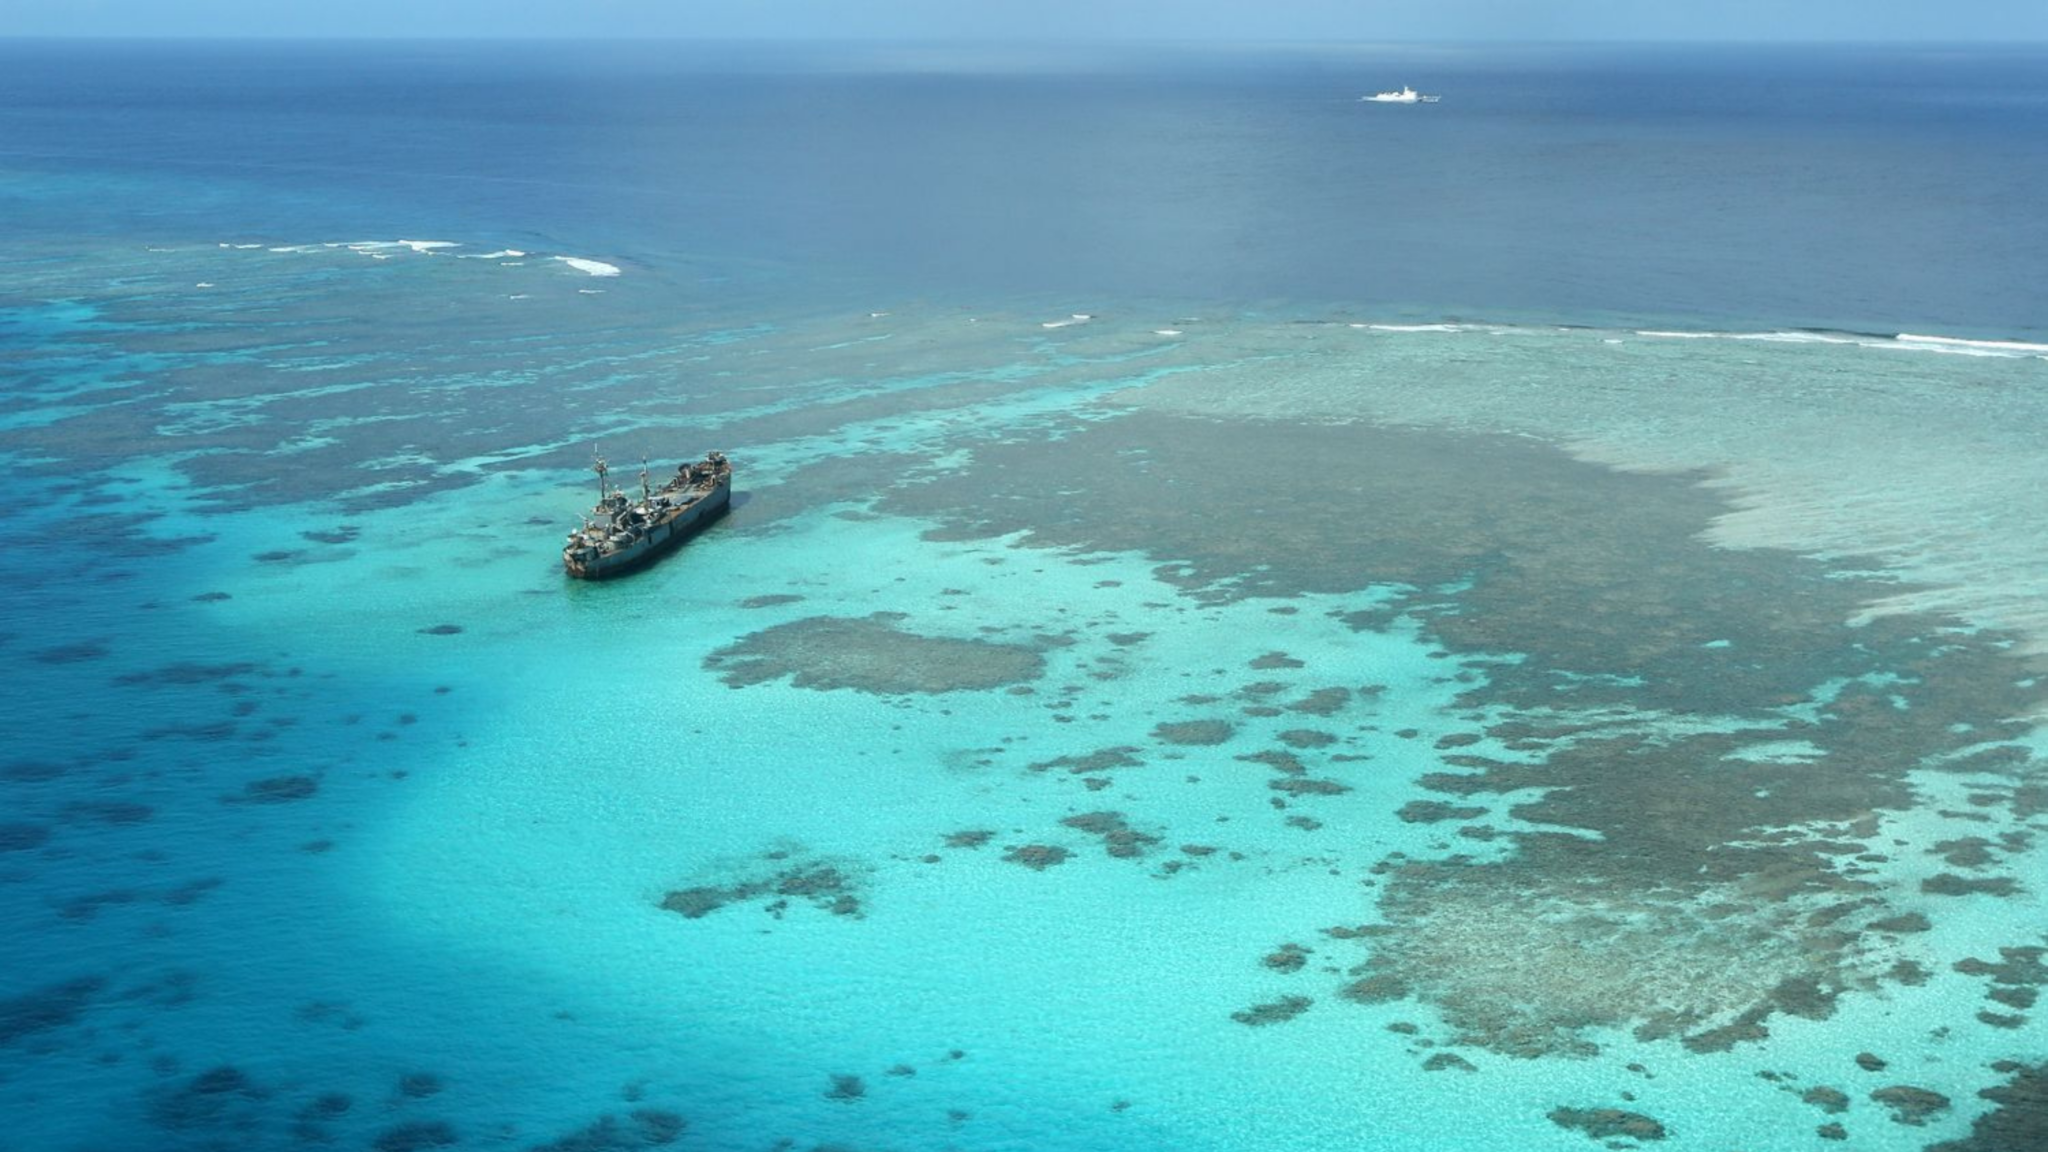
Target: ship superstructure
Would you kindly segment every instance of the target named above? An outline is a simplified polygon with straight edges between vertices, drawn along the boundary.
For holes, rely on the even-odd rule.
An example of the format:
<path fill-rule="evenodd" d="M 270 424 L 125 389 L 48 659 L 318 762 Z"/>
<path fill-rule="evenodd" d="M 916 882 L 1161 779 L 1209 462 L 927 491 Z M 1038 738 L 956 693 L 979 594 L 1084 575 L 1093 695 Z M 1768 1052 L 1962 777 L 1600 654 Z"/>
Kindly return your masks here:
<path fill-rule="evenodd" d="M 640 500 L 608 483 L 609 466 L 600 455 L 592 466 L 598 477 L 600 499 L 578 529 L 569 533 L 562 558 L 568 576 L 585 579 L 604 579 L 648 564 L 729 508 L 733 467 L 722 452 L 712 451 L 701 461 L 686 462 L 658 489 L 653 488 L 644 461 L 639 476 Z"/>

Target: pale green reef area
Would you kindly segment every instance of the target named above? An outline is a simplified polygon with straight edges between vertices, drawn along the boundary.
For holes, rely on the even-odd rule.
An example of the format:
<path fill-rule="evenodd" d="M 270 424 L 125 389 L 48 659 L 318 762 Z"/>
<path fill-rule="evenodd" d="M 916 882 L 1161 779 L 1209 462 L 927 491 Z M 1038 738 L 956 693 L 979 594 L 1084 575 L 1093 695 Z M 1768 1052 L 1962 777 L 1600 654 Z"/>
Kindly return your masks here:
<path fill-rule="evenodd" d="M 29 500 L 5 510 L 13 534 L 66 531 L 107 546 L 117 568 L 87 586 L 17 555 L 8 595 L 63 610 L 0 648 L 23 671 L 9 717 L 81 715 L 81 684 L 103 693 L 55 776 L 11 765 L 7 899 L 57 922 L 85 896 L 69 874 L 149 847 L 180 867 L 200 840 L 224 879 L 202 925 L 103 899 L 29 949 L 34 988 L 0 1006 L 5 1089 L 32 1103 L 101 1099 L 189 1142 L 312 1131 L 361 1146 L 440 1123 L 466 1147 L 1340 1148 L 2027 1149 L 2048 1139 L 2048 1054 L 2042 1042 L 2044 755 L 2048 349 L 1828 333 L 1714 333 L 1199 310 L 1182 303 L 944 305 L 898 301 L 797 311 L 632 269 L 606 279 L 554 264 L 275 244 L 49 266 L 37 305 L 6 310 L 11 390 L 0 445 Z M 592 446 L 622 461 L 724 448 L 741 468 L 731 516 L 659 567 L 616 585 L 564 584 L 554 562 L 561 531 L 589 501 Z M 34 790 L 145 748 L 154 820 L 87 820 Z M 172 1037 L 145 1018 L 158 1002 L 76 982 L 119 947 L 118 986 L 236 954 L 231 997 L 197 993 Z M 413 1105 L 308 1113 L 398 1052 L 467 1069 Z M 409 318 L 371 331 L 332 314 L 342 275 L 374 314 Z M 590 1130 L 543 1130 L 566 1099 L 590 1099 Z M 103 1055 L 191 1047 L 173 1071 Z M 295 1028 L 296 1053 L 248 1056 L 257 1039 Z M 241 1070 L 231 1093 L 192 1080 L 217 1063 Z M 81 513 L 121 499 L 119 526 Z"/>

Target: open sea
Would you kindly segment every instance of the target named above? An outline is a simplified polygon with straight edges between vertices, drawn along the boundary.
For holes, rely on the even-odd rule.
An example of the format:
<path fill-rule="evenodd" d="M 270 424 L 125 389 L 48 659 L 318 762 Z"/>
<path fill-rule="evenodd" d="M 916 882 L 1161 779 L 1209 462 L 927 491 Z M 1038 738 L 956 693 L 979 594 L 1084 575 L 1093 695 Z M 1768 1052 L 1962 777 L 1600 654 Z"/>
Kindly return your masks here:
<path fill-rule="evenodd" d="M 2038 1152 L 2048 1145 L 2048 530 L 2048 48 L 1017 47 L 0 41 L 0 1150 L 1281 1152 L 1654 1149 Z M 717 447 L 739 466 L 732 513 L 654 569 L 613 583 L 565 580 L 558 549 L 595 497 L 594 451 L 628 484 Z M 1361 103 L 1406 82 L 1440 104 Z"/>

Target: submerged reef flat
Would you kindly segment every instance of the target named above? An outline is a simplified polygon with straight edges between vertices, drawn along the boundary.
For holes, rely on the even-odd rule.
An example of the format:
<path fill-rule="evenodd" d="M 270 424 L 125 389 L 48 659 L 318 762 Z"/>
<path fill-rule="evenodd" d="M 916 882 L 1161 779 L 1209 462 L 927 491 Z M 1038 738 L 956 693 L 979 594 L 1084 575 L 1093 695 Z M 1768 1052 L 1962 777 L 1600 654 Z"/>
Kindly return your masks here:
<path fill-rule="evenodd" d="M 160 543 L 115 549 L 104 589 L 7 560 L 48 618 L 7 622 L 23 716 L 57 717 L 84 742 L 1 765 L 0 893 L 27 926 L 22 973 L 0 991 L 0 1078 L 35 1118 L 82 1093 L 110 1106 L 109 1146 L 230 1146 L 238 1135 L 350 1147 L 1239 1148 L 1437 1147 L 1446 1131 L 1485 1147 L 2028 1149 L 2041 1125 L 2042 856 L 2048 796 L 2035 725 L 2047 701 L 2024 622 L 1962 612 L 2005 603 L 1901 579 L 1902 536 L 1846 548 L 1882 511 L 1806 505 L 1828 547 L 1789 547 L 1784 486 L 1728 396 L 1752 377 L 1818 388 L 1884 352 L 1708 346 L 1681 362 L 1625 333 L 1364 335 L 1341 324 L 1075 322 L 938 309 L 679 328 L 626 277 L 570 302 L 646 338 L 623 356 L 604 334 L 461 295 L 487 264 L 395 256 L 392 279 L 448 291 L 385 333 L 325 332 L 312 284 L 251 277 L 272 303 L 193 329 L 147 291 L 72 320 L 29 309 L 67 355 L 29 369 L 54 385 L 75 359 L 107 370 L 103 399 L 1 430 L 24 523 L 133 488 Z M 747 453 L 749 489 L 688 564 L 612 588 L 563 590 L 530 546 L 568 508 L 594 410 L 611 436 L 678 427 Z M 1581 378 L 1626 422 L 1671 432 L 1600 442 L 1551 402 Z M 1955 378 L 1989 396 L 2034 367 L 2016 362 Z M 1686 373 L 1624 388 L 1603 357 Z M 390 283 L 366 292 L 366 309 L 411 298 Z M 1437 382 L 1467 403 L 1416 399 Z"/>
<path fill-rule="evenodd" d="M 1631 475 L 1583 463 L 1541 444 L 1492 436 L 1141 412 L 1064 426 L 1054 438 L 980 444 L 965 467 L 886 493 L 880 508 L 934 522 L 934 541 L 1016 537 L 1029 547 L 1145 554 L 1184 595 L 1209 604 L 1396 587 L 1407 590 L 1343 621 L 1363 631 L 1410 623 L 1474 673 L 1458 702 L 1476 721 L 1470 734 L 1440 741 L 1444 769 L 1421 781 L 1446 799 L 1409 801 L 1402 820 L 1475 819 L 1491 809 L 1472 802 L 1509 797 L 1514 826 L 1480 829 L 1512 849 L 1486 860 L 1390 861 L 1377 907 L 1387 926 L 1358 957 L 1355 978 L 1435 1005 L 1456 1041 L 1522 1056 L 1592 1053 L 1598 1032 L 1621 1030 L 1706 1053 L 1765 1038 L 1773 1015 L 1827 1019 L 1841 994 L 1874 993 L 1896 974 L 1899 917 L 1941 914 L 1880 866 L 1923 823 L 1920 780 L 1947 772 L 1976 781 L 1982 818 L 2025 819 L 2017 799 L 2043 771 L 2024 741 L 2048 697 L 2013 654 L 2014 637 L 1935 615 L 1862 613 L 1897 584 L 1778 550 L 1715 548 L 1703 532 L 1729 505 L 1702 474 Z M 2003 875 L 1936 878 L 1927 890 L 1995 900 L 2025 892 L 2024 879 Z M 1058 519 L 1038 517 L 1033 475 L 1057 473 L 1069 490 Z M 1163 724 L 1162 739 L 1198 745 L 1229 733 Z M 1988 868 L 2003 855 L 1988 840 L 1964 858 Z M 1101 468 L 1090 460 L 1142 458 L 1144 468 Z M 1796 758 L 1751 752 L 1798 740 Z"/>
<path fill-rule="evenodd" d="M 796 687 L 826 691 L 843 688 L 876 695 L 988 690 L 1036 680 L 1044 670 L 1043 657 L 1031 647 L 980 640 L 921 635 L 898 626 L 907 617 L 897 613 L 879 613 L 862 619 L 812 617 L 766 628 L 712 654 L 705 664 L 735 688 L 788 677 Z"/>

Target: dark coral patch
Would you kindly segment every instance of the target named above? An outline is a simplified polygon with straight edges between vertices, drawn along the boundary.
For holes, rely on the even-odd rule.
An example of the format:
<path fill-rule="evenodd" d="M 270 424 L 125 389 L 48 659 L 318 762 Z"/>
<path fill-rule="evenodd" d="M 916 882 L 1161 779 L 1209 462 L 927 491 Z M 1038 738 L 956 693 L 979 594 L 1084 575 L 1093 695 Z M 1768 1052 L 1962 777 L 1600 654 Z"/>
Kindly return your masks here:
<path fill-rule="evenodd" d="M 214 1133 L 247 1132 L 262 1123 L 263 1108 L 260 1103 L 271 1093 L 238 1068 L 222 1065 L 199 1074 L 182 1084 L 153 1093 L 149 1108 L 150 1119 L 159 1127 L 170 1130 Z"/>
<path fill-rule="evenodd" d="M 1349 786 L 1337 781 L 1301 776 L 1285 776 L 1267 781 L 1268 788 L 1293 796 L 1342 794 L 1351 790 Z"/>
<path fill-rule="evenodd" d="M 1004 854 L 1003 861 L 1019 864 L 1037 872 L 1064 863 L 1071 854 L 1067 848 L 1053 845 L 1029 844 L 1010 848 Z"/>
<path fill-rule="evenodd" d="M 1996 862 L 1997 857 L 1993 850 L 1992 842 L 1981 837 L 1968 837 L 1937 842 L 1929 850 L 1930 854 L 1940 856 L 1953 867 L 1974 869 L 1985 867 Z"/>
<path fill-rule="evenodd" d="M 1847 1110 L 1850 1100 L 1846 1093 L 1834 1088 L 1823 1086 L 1817 1086 L 1802 1092 L 1801 1101 L 1819 1108 L 1824 1112 L 1831 1114 L 1838 1114 Z"/>
<path fill-rule="evenodd" d="M 335 1092 L 321 1094 L 298 1111 L 299 1119 L 313 1121 L 323 1121 L 336 1119 L 348 1113 L 353 1108 L 353 1101 L 347 1094 Z"/>
<path fill-rule="evenodd" d="M 277 804 L 306 800 L 316 795 L 319 789 L 319 781 L 312 776 L 292 775 L 266 778 L 248 782 L 239 796 L 224 798 L 228 801 L 253 804 Z"/>
<path fill-rule="evenodd" d="M 1395 813 L 1401 820 L 1408 823 L 1432 823 L 1456 820 L 1469 820 L 1486 814 L 1488 810 L 1482 807 L 1458 806 L 1439 801 L 1418 801 L 1410 801 Z"/>
<path fill-rule="evenodd" d="M 744 609 L 759 609 L 801 602 L 805 597 L 795 594 L 779 593 L 781 594 L 766 594 L 749 597 L 739 601 L 739 606 Z"/>
<path fill-rule="evenodd" d="M 2006 1084 L 1982 1090 L 1977 1094 L 1995 1107 L 1973 1120 L 1969 1137 L 1930 1146 L 1925 1152 L 2008 1152 L 2048 1148 L 2048 1064 L 2030 1066 L 2007 1061 L 1993 1066 L 1994 1070 L 2011 1077 Z"/>
<path fill-rule="evenodd" d="M 111 825 L 126 825 L 146 822 L 154 816 L 155 809 L 148 805 L 129 801 L 96 800 L 72 802 L 64 806 L 63 812 L 68 819 L 96 822 Z"/>
<path fill-rule="evenodd" d="M 1231 1014 L 1231 1019 L 1239 1023 L 1256 1027 L 1286 1022 L 1302 1014 L 1312 1006 L 1313 1001 L 1310 997 L 1289 995 L 1273 1002 L 1263 1003 Z"/>
<path fill-rule="evenodd" d="M 678 1114 L 663 1109 L 636 1109 L 624 1120 L 607 1114 L 583 1128 L 553 1141 L 532 1147 L 529 1152 L 631 1152 L 636 1149 L 671 1145 L 681 1137 L 687 1128 L 687 1121 Z"/>
<path fill-rule="evenodd" d="M 1134 858 L 1142 855 L 1152 846 L 1160 842 L 1159 837 L 1137 831 L 1129 827 L 1121 812 L 1102 811 L 1066 817 L 1060 821 L 1063 825 L 1101 838 L 1108 856 L 1122 858 Z"/>
<path fill-rule="evenodd" d="M 48 761 L 34 760 L 17 760 L 0 767 L 0 780 L 27 783 L 39 783 L 61 778 L 70 771 L 69 766 Z"/>
<path fill-rule="evenodd" d="M 2019 890 L 2018 882 L 2010 877 L 1993 877 L 1971 878 L 1944 872 L 1923 880 L 1920 886 L 1922 891 L 1932 895 L 1955 896 L 1986 895 L 2005 898 L 2014 894 Z"/>
<path fill-rule="evenodd" d="M 1342 710 L 1351 697 L 1351 690 L 1341 687 L 1327 687 L 1314 690 L 1300 699 L 1284 705 L 1287 711 L 1322 717 L 1331 716 Z"/>
<path fill-rule="evenodd" d="M 728 902 L 727 889 L 710 886 L 699 886 L 671 891 L 665 896 L 660 905 L 663 910 L 678 913 L 689 919 L 697 919 L 721 908 Z"/>
<path fill-rule="evenodd" d="M 397 1094 L 402 1098 L 415 1100 L 428 1098 L 441 1092 L 446 1085 L 439 1075 L 429 1072 L 412 1072 L 401 1076 L 397 1085 Z"/>
<path fill-rule="evenodd" d="M 110 652 L 105 644 L 97 641 L 82 641 L 41 649 L 31 654 L 31 658 L 39 664 L 60 665 L 91 661 L 105 657 Z"/>
<path fill-rule="evenodd" d="M 1119 768 L 1141 766 L 1144 762 L 1135 755 L 1140 749 L 1130 746 L 1113 746 L 1078 755 L 1067 755 L 1031 764 L 1030 770 L 1043 771 L 1060 768 L 1075 774 L 1101 772 Z"/>
<path fill-rule="evenodd" d="M 1945 1095 L 1912 1085 L 1896 1085 L 1878 1089 L 1870 1093 L 1870 1098 L 1889 1109 L 1893 1120 L 1898 1123 L 1911 1126 L 1924 1126 L 1930 1117 L 1948 1110 L 1951 1102 Z"/>
<path fill-rule="evenodd" d="M 1288 729 L 1277 734 L 1277 739 L 1292 748 L 1301 749 L 1312 749 L 1325 747 L 1337 742 L 1338 738 L 1329 733 L 1311 729 Z"/>
<path fill-rule="evenodd" d="M 230 662 L 218 664 L 202 664 L 194 662 L 175 662 L 148 671 L 125 674 L 115 677 L 115 683 L 124 686 L 185 686 L 224 681 L 256 671 L 259 665 L 247 662 Z"/>
<path fill-rule="evenodd" d="M 49 840 L 50 830 L 45 826 L 22 822 L 0 823 L 0 852 L 28 851 L 40 847 Z"/>
<path fill-rule="evenodd" d="M 442 623 L 417 629 L 420 634 L 442 636 L 460 634 L 464 630 L 462 626 L 450 623 Z"/>
<path fill-rule="evenodd" d="M 796 687 L 818 690 L 849 689 L 879 695 L 987 690 L 1035 680 L 1044 674 L 1044 658 L 1035 648 L 980 640 L 921 635 L 898 628 L 897 614 L 879 613 L 866 618 L 810 617 L 759 631 L 706 657 L 705 665 L 732 687 L 742 687 L 788 677 Z"/>
<path fill-rule="evenodd" d="M 1412 992 L 1407 984 L 1398 977 L 1388 974 L 1379 974 L 1362 978 L 1344 986 L 1339 992 L 1340 996 L 1355 1003 L 1368 1004 L 1385 1003 L 1405 998 Z"/>
<path fill-rule="evenodd" d="M 1549 1113 L 1547 1118 L 1560 1127 L 1579 1131 L 1592 1138 L 1605 1141 L 1617 1139 L 1660 1140 L 1666 1137 L 1666 1130 L 1660 1122 L 1644 1114 L 1613 1108 L 1581 1108 L 1559 1107 Z"/>
<path fill-rule="evenodd" d="M 784 865 L 765 874 L 749 875 L 725 884 L 697 886 L 669 891 L 658 905 L 664 910 L 677 913 L 688 919 L 699 919 L 731 904 L 765 900 L 764 910 L 779 920 L 794 899 L 836 916 L 858 917 L 863 914 L 858 881 L 841 866 L 817 860 L 789 860 L 786 853 L 770 853 L 768 858 Z"/>
<path fill-rule="evenodd" d="M 372 1144 L 376 1152 L 423 1152 L 428 1149 L 448 1147 L 458 1143 L 458 1137 L 454 1128 L 445 1121 L 430 1120 L 405 1123 L 388 1129 L 378 1135 Z"/>
<path fill-rule="evenodd" d="M 1262 764 L 1283 775 L 1292 776 L 1304 776 L 1308 770 L 1300 758 L 1289 752 L 1273 750 L 1257 753 L 1240 755 L 1235 758 L 1246 762 Z"/>
<path fill-rule="evenodd" d="M 1305 667 L 1305 662 L 1288 656 L 1285 652 L 1272 651 L 1251 660 L 1248 667 L 1257 670 L 1289 669 Z"/>
<path fill-rule="evenodd" d="M 1234 726 L 1228 721 L 1211 719 L 1177 722 L 1169 722 L 1157 724 L 1151 733 L 1154 738 L 1166 743 L 1187 746 L 1212 746 L 1224 744 L 1234 735 Z"/>
<path fill-rule="evenodd" d="M 1297 972 L 1305 966 L 1312 951 L 1295 943 L 1286 943 L 1261 959 L 1262 965 L 1273 970 L 1288 973 Z"/>
<path fill-rule="evenodd" d="M 69 1025 L 80 1019 L 107 985 L 101 977 L 80 977 L 44 986 L 0 1001 L 0 1044 L 11 1044 L 31 1034 Z"/>

